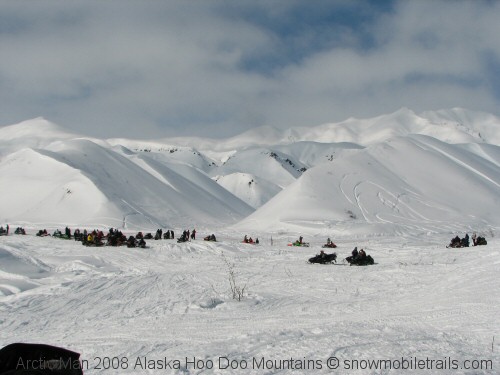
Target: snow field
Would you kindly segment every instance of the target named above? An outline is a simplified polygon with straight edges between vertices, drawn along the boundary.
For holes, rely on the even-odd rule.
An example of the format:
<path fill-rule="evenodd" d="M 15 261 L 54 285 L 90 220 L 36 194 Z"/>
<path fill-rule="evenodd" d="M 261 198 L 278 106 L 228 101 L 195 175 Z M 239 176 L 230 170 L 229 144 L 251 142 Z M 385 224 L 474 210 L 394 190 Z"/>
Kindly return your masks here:
<path fill-rule="evenodd" d="M 0 341 L 3 346 L 15 341 L 48 343 L 79 351 L 90 366 L 84 374 L 124 373 L 114 369 L 97 369 L 98 361 L 104 357 L 127 358 L 127 373 L 158 374 L 162 373 L 183 374 L 213 373 L 270 374 L 278 373 L 397 374 L 398 370 L 327 369 L 327 358 L 335 357 L 342 361 L 356 359 L 374 360 L 379 359 L 422 358 L 459 360 L 484 359 L 492 361 L 494 368 L 472 371 L 463 369 L 438 371 L 445 374 L 495 374 L 500 366 L 497 346 L 492 349 L 493 338 L 499 331 L 498 314 L 500 282 L 498 276 L 500 245 L 495 238 L 488 238 L 488 246 L 459 249 L 445 249 L 451 236 L 443 234 L 419 239 L 410 236 L 336 241 L 339 260 L 337 265 L 310 265 L 306 260 L 319 252 L 323 237 L 311 238 L 312 248 L 286 247 L 291 235 L 273 235 L 273 246 L 263 234 L 260 245 L 243 244 L 235 234 L 228 231 L 217 236 L 222 242 L 211 243 L 198 240 L 181 244 L 172 240 L 148 241 L 149 249 L 89 248 L 73 241 L 29 236 L 0 236 Z M 362 247 L 375 259 L 376 265 L 367 267 L 351 267 L 341 262 L 355 246 Z M 164 358 L 181 361 L 182 369 L 142 369 L 131 365 L 144 357 L 157 361 Z M 241 302 L 231 299 L 228 264 L 232 265 L 237 284 L 247 288 Z M 276 368 L 291 359 L 316 364 L 314 371 Z M 220 357 L 224 368 L 228 359 L 248 362 L 248 369 L 218 368 Z M 212 369 L 184 365 L 192 357 L 215 363 Z M 262 358 L 278 362 L 269 369 L 259 368 Z M 410 373 L 439 373 L 431 371 L 418 370 Z"/>

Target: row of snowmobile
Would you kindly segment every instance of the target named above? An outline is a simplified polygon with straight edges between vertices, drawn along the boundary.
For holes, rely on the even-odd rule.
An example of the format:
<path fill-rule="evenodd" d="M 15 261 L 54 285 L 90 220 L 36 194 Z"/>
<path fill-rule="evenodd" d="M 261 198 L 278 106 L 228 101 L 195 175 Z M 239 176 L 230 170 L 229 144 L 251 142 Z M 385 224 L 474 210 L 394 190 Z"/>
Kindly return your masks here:
<path fill-rule="evenodd" d="M 298 240 L 295 241 L 287 244 L 289 245 L 287 246 L 309 247 L 310 247 L 310 243 L 308 242 L 304 242 L 302 236 L 300 236 Z M 334 242 L 333 243 L 329 237 L 324 245 L 322 245 L 322 248 L 336 248 L 337 246 Z"/>
<path fill-rule="evenodd" d="M 458 248 L 469 247 L 470 245 L 470 241 L 469 236 L 466 232 L 465 237 L 461 238 L 457 235 L 457 236 L 451 239 L 450 244 L 445 247 L 450 248 Z M 487 245 L 487 241 L 486 241 L 485 237 L 481 236 L 476 236 L 478 235 L 474 232 L 471 238 L 472 240 L 472 246 L 482 246 Z"/>
<path fill-rule="evenodd" d="M 0 236 L 5 236 L 9 235 L 9 224 L 8 226 L 7 224 L 5 229 L 3 226 L 0 226 Z M 26 233 L 25 229 L 21 227 L 17 227 L 14 232 L 15 234 L 26 235 Z"/>
<path fill-rule="evenodd" d="M 368 256 L 362 248 L 359 252 L 356 246 L 350 255 L 343 260 L 351 265 L 363 266 L 375 264 L 373 259 L 369 254 Z M 308 263 L 325 264 L 331 264 L 337 262 L 337 255 L 335 252 L 329 254 L 322 250 L 315 256 L 308 259 Z M 287 244 L 289 246 L 310 247 L 310 243 L 303 241 L 303 237 L 301 235 L 298 240 Z M 337 248 L 337 245 L 328 238 L 326 243 L 321 248 Z"/>
<path fill-rule="evenodd" d="M 346 257 L 344 260 L 352 266 L 362 266 L 371 265 L 375 264 L 373 259 L 371 255 L 367 255 L 365 251 L 362 249 L 358 251 L 357 247 L 355 247 L 350 256 Z M 325 253 L 322 249 L 320 253 L 313 257 L 308 260 L 309 263 L 324 264 L 331 264 L 337 262 L 337 255 L 335 252 L 330 254 Z"/>

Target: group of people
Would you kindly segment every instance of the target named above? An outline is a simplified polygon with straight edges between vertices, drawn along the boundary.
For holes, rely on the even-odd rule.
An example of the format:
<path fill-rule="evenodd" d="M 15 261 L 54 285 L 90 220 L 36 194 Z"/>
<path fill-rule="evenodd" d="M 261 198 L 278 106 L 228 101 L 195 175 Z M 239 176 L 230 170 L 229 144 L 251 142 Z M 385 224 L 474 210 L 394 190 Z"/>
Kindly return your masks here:
<path fill-rule="evenodd" d="M 50 236 L 50 235 L 47 231 L 46 229 L 41 229 L 37 232 L 36 236 L 41 237 Z"/>
<path fill-rule="evenodd" d="M 255 244 L 259 244 L 259 240 L 257 237 L 255 241 L 251 238 L 253 237 L 247 237 L 249 236 L 245 235 L 243 241 L 243 243 Z"/>
<path fill-rule="evenodd" d="M 134 247 L 146 248 L 146 243 L 144 237 L 137 238 L 137 236 L 134 236 L 130 235 L 126 242 L 126 246 L 129 248 L 136 248 Z"/>
<path fill-rule="evenodd" d="M 106 235 L 100 230 L 95 229 L 91 231 L 75 229 L 73 236 L 70 228 L 66 227 L 63 234 L 58 228 L 53 234 L 54 237 L 70 239 L 73 238 L 77 241 L 81 241 L 83 245 L 90 246 L 119 246 L 126 245 L 129 247 L 146 247 L 145 239 L 153 238 L 150 232 L 145 235 L 139 231 L 136 236 L 129 236 L 128 238 L 118 229 L 110 228 Z M 458 235 L 451 239 L 450 244 L 446 247 L 456 248 L 469 247 L 472 238 L 472 246 L 487 245 L 485 237 L 479 236 L 474 232 L 470 239 L 467 233 L 462 239 Z M 367 254 L 363 249 L 358 250 L 356 246 L 349 257 L 345 258 L 348 263 L 360 265 L 373 264 L 373 258 Z M 166 239 L 175 239 L 174 230 L 166 230 L 164 234 L 162 229 L 158 229 L 154 237 L 155 240 Z M 178 242 L 184 242 L 196 239 L 196 229 L 190 230 L 188 229 L 183 231 L 182 235 L 179 237 Z M 336 253 L 328 254 L 321 250 L 321 253 L 310 259 L 316 259 L 322 262 L 326 259 L 331 262 L 336 260 Z M 309 243 L 304 242 L 301 235 L 299 239 L 288 245 L 299 246 L 309 246 Z M 258 244 L 259 240 L 245 235 L 242 242 L 252 244 Z M 338 246 L 328 238 L 322 248 L 335 248 Z M 7 223 L 6 227 L 0 226 L 0 235 L 9 235 L 9 226 Z M 46 229 L 37 231 L 36 236 L 50 236 Z M 217 241 L 216 236 L 212 234 L 202 238 L 206 241 Z M 23 227 L 18 227 L 15 231 L 16 234 L 27 234 Z"/>
<path fill-rule="evenodd" d="M 182 234 L 179 238 L 177 242 L 185 242 L 196 239 L 196 231 L 194 228 L 191 232 L 188 228 L 187 230 L 184 230 Z"/>
<path fill-rule="evenodd" d="M 71 234 L 71 230 L 68 226 L 67 228 L 66 226 L 64 234 L 58 229 L 55 230 L 52 236 L 54 237 L 61 238 L 69 239 L 73 236 Z"/>
<path fill-rule="evenodd" d="M 369 255 L 367 255 L 364 249 L 360 249 L 359 252 L 357 246 L 352 251 L 350 256 L 349 256 L 344 259 L 351 265 L 370 265 L 374 264 L 373 258 Z M 309 263 L 317 263 L 326 264 L 336 262 L 337 256 L 335 252 L 330 254 L 326 253 L 323 249 L 316 256 L 309 259 Z M 323 247 L 334 247 L 330 244 L 333 244 L 329 238 L 326 245 L 323 245 Z M 329 244 L 331 246 L 325 246 Z"/>
<path fill-rule="evenodd" d="M 344 259 L 351 265 L 369 265 L 374 264 L 374 262 L 373 258 L 369 255 L 368 256 L 364 250 L 365 249 L 360 249 L 359 252 L 356 246 L 351 253 L 351 255 Z"/>
<path fill-rule="evenodd" d="M 337 247 L 335 243 L 332 242 L 330 238 L 328 238 L 326 244 L 325 244 L 321 247 L 326 248 L 335 248 Z"/>
<path fill-rule="evenodd" d="M 466 233 L 464 237 L 460 238 L 458 235 L 451 239 L 450 244 L 446 247 L 451 248 L 458 248 L 469 247 L 470 245 L 470 239 L 468 234 Z M 474 232 L 472 236 L 472 238 L 473 246 L 486 245 L 487 243 L 485 237 L 479 236 Z"/>
<path fill-rule="evenodd" d="M 309 243 L 303 241 L 303 237 L 301 236 L 300 235 L 299 239 L 289 244 L 289 246 L 301 246 L 308 247 L 309 245 Z"/>
<path fill-rule="evenodd" d="M 22 227 L 17 227 L 14 233 L 16 234 L 25 235 L 26 235 L 26 232 L 24 228 Z"/>
<path fill-rule="evenodd" d="M 163 234 L 163 239 L 173 239 L 175 238 L 174 233 L 174 231 L 172 230 L 168 230 L 164 233 Z"/>

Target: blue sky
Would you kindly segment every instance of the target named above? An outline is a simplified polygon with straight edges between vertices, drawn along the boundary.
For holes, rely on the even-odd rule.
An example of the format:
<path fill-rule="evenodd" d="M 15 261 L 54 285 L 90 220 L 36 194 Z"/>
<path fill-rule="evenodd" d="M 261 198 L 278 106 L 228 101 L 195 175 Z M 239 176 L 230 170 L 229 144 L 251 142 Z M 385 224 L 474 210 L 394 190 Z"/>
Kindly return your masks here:
<path fill-rule="evenodd" d="M 121 137 L 150 138 L 189 135 L 223 137 L 234 135 L 252 127 L 267 125 L 283 128 L 341 121 L 349 117 L 371 117 L 406 107 L 418 111 L 457 107 L 486 111 L 499 115 L 500 93 L 500 1 L 339 1 L 260 0 L 231 2 L 223 0 L 119 1 L 0 1 L 0 127 L 40 116 L 72 130 L 98 137 Z"/>

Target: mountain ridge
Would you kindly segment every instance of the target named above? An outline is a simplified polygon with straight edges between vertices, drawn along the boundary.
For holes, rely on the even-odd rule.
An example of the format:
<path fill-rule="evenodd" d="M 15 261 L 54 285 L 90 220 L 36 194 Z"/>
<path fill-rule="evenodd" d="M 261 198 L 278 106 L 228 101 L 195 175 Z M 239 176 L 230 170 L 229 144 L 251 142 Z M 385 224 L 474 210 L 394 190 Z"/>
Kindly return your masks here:
<path fill-rule="evenodd" d="M 64 128 L 39 118 L 2 128 L 0 132 L 0 186 L 5 194 L 0 196 L 1 222 L 35 223 L 44 222 L 142 228 L 174 226 L 214 227 L 232 225 L 236 228 L 284 230 L 322 230 L 391 232 L 405 230 L 433 231 L 449 228 L 444 222 L 453 221 L 460 225 L 500 225 L 499 217 L 489 211 L 500 198 L 500 119 L 490 114 L 457 108 L 416 113 L 406 107 L 395 112 L 368 119 L 349 118 L 343 122 L 282 130 L 267 126 L 263 135 L 258 128 L 228 139 L 175 138 L 151 140 L 134 140 L 122 138 L 98 139 L 68 132 Z M 477 204 L 464 204 L 474 195 L 478 193 Z M 402 211 L 396 214 L 389 204 L 398 205 Z M 454 208 L 454 201 L 461 202 L 463 209 Z M 344 187 L 348 185 L 352 191 L 347 194 Z"/>

